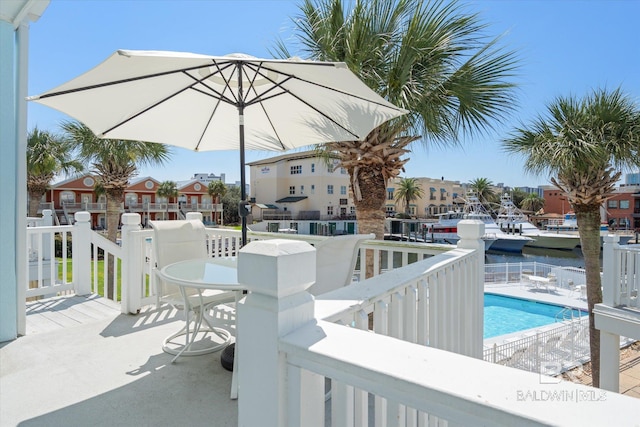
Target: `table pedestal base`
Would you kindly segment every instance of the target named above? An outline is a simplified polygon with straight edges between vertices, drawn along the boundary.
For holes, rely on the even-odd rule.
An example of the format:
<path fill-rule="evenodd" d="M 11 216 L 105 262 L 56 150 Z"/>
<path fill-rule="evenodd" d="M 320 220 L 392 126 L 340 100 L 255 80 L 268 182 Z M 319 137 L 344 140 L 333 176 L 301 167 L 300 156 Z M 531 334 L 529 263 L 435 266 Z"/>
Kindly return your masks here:
<path fill-rule="evenodd" d="M 197 328 L 193 331 L 188 332 L 185 325 L 181 330 L 165 339 L 162 344 L 162 348 L 165 352 L 176 356 L 172 360 L 172 364 L 179 356 L 196 356 L 216 352 L 228 346 L 231 338 L 231 333 L 225 329 L 217 327 Z M 201 347 L 196 344 L 202 343 L 203 339 L 196 340 L 199 334 L 205 338 L 207 334 L 212 334 L 222 340 L 217 342 L 213 340 L 205 346 Z M 184 344 L 180 345 L 175 340 L 180 336 L 185 336 Z M 195 346 L 200 348 L 191 348 Z"/>

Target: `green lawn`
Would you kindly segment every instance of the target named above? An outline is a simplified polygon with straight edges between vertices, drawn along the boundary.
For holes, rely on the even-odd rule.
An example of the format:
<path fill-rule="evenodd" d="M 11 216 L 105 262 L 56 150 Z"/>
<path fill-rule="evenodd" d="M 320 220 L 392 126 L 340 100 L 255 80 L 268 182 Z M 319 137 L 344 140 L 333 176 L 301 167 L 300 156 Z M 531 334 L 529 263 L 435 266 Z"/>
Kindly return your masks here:
<path fill-rule="evenodd" d="M 104 286 L 105 264 L 104 260 L 98 260 L 97 265 L 98 269 L 97 273 L 98 277 L 98 294 L 105 297 L 104 290 Z M 117 300 L 121 301 L 121 275 L 122 271 L 121 262 L 118 261 L 116 270 L 117 284 Z M 70 281 L 73 279 L 72 274 L 72 259 L 67 259 L 67 280 Z M 58 258 L 58 280 L 62 279 L 63 264 L 61 258 Z M 93 289 L 94 273 L 93 264 L 91 270 L 91 283 Z M 149 279 L 147 276 L 147 296 L 149 291 Z"/>

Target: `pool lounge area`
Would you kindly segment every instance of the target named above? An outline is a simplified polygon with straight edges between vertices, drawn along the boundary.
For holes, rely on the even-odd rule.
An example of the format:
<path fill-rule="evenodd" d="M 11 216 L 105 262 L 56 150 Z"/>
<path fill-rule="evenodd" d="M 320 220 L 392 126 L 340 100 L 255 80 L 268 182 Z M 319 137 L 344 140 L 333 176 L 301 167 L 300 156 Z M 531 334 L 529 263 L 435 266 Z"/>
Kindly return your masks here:
<path fill-rule="evenodd" d="M 581 297 L 580 293 L 564 288 L 558 287 L 552 292 L 547 292 L 544 290 L 532 288 L 528 288 L 519 283 L 485 283 L 485 295 L 491 295 L 552 305 L 560 311 L 565 307 L 568 307 L 585 312 L 587 311 L 587 303 L 585 299 Z M 494 335 L 485 333 L 484 345 L 486 347 L 495 343 L 501 343 L 506 340 L 521 336 L 526 333 L 540 329 L 544 330 L 554 327 L 553 322 L 550 321 L 547 326 L 541 326 L 535 325 L 531 328 L 526 328 Z"/>

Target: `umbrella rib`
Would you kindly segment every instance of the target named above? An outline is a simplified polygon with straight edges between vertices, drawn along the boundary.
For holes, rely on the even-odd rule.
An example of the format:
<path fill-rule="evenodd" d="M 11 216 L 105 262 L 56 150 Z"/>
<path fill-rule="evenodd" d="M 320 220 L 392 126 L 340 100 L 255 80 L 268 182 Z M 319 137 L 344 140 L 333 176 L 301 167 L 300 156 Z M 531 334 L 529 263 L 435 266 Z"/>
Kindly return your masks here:
<path fill-rule="evenodd" d="M 227 102 L 227 100 L 223 94 L 219 93 L 202 82 L 202 81 L 211 76 L 203 77 L 202 79 L 198 79 L 187 72 L 193 70 L 193 68 L 182 70 L 181 73 L 195 80 L 194 83 L 184 87 L 179 90 L 148 106 L 142 110 L 124 120 L 123 120 L 101 133 L 104 137 L 110 132 L 128 122 L 136 118 L 159 105 L 189 89 L 195 90 L 203 94 L 211 96 L 205 92 L 193 87 L 195 85 L 199 83 L 203 84 L 219 96 L 212 98 Z M 218 65 L 219 72 L 222 73 L 222 71 Z M 196 69 L 200 69 L 203 67 L 201 66 Z"/>
<path fill-rule="evenodd" d="M 187 68 L 151 74 L 106 82 L 81 87 L 43 94 L 29 99 L 31 100 L 44 99 L 51 97 L 69 94 L 100 88 L 121 84 L 128 83 L 151 78 L 160 77 L 172 74 L 181 73 L 186 73 L 187 71 L 196 70 L 201 68 L 204 66 L 200 65 L 199 66 L 189 67 Z"/>

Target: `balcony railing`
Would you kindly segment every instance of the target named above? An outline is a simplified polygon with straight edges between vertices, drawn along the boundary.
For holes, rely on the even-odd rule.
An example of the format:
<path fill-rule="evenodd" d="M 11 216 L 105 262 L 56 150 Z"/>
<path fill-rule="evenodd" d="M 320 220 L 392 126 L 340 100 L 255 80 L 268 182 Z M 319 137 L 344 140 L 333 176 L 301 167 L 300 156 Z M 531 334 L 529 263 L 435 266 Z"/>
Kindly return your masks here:
<path fill-rule="evenodd" d="M 618 245 L 619 236 L 609 235 L 604 238 L 603 253 L 603 264 L 604 262 L 613 267 L 605 270 L 606 274 L 603 278 L 603 282 L 613 284 L 603 289 L 603 303 L 612 307 L 625 307 L 635 309 L 640 309 L 638 294 L 640 286 L 640 245 Z"/>
<path fill-rule="evenodd" d="M 238 424 L 267 426 L 296 425 L 410 426 L 433 424 L 480 425 L 633 424 L 637 400 L 612 393 L 595 401 L 589 397 L 602 396 L 590 388 L 482 361 L 482 301 L 484 262 L 481 224 L 469 224 L 475 232 L 459 228 L 461 238 L 457 247 L 366 240 L 360 251 L 374 251 L 375 272 L 390 271 L 312 299 L 303 289 L 315 279 L 314 253 L 286 250 L 287 239 L 306 240 L 313 245 L 326 237 L 263 233 L 248 233 L 252 243 L 239 252 L 241 234 L 235 230 L 208 229 L 210 256 L 238 256 L 240 279 L 250 291 L 243 303 L 238 305 L 238 328 L 243 337 L 238 341 L 239 377 Z M 30 235 L 42 236 L 36 246 L 38 263 L 45 258 L 46 236 L 54 240 L 53 228 L 72 235 L 73 259 L 63 253 L 58 262 L 72 262 L 73 277 L 69 281 L 76 293 L 89 293 L 96 277 L 114 275 L 114 282 L 121 282 L 123 313 L 135 313 L 141 305 L 154 301 L 151 267 L 154 263 L 151 230 L 140 230 L 140 217 L 136 214 L 123 214 L 121 247 L 90 231 L 88 212 L 78 212 L 74 227 L 34 227 Z M 282 245 L 281 256 L 300 256 L 295 263 L 300 274 L 280 282 L 280 275 L 243 267 L 249 254 L 256 256 L 274 251 L 252 250 L 258 245 Z M 546 411 L 549 393 L 567 402 Z M 98 272 L 99 262 L 114 257 L 112 274 L 108 269 Z M 259 263 L 267 270 L 275 268 L 276 256 Z"/>

